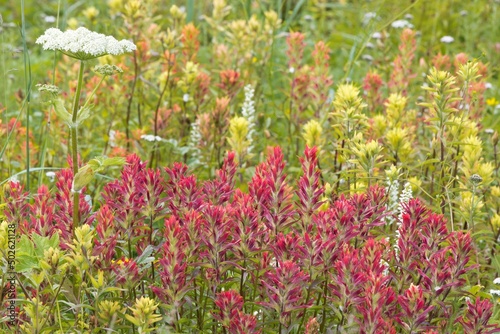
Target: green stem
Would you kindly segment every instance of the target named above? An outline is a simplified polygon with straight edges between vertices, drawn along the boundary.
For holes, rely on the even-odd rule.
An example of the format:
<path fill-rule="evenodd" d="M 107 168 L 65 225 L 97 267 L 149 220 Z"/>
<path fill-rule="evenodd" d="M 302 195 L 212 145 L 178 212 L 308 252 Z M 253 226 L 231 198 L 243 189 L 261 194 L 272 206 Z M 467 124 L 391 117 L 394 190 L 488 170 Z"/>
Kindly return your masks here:
<path fill-rule="evenodd" d="M 246 253 L 243 261 L 243 265 L 241 270 L 240 283 L 240 288 L 239 286 L 240 291 L 239 292 L 243 299 L 244 305 L 246 300 L 245 299 L 244 282 L 244 276 L 246 272 Z"/>
<path fill-rule="evenodd" d="M 297 333 L 301 333 L 301 330 L 304 324 L 306 317 L 307 310 L 305 310 L 298 328 Z M 305 299 L 306 303 L 309 299 L 312 288 L 312 279 L 310 279 L 309 286 L 307 290 L 307 294 Z"/>
<path fill-rule="evenodd" d="M 127 150 L 129 150 L 130 146 L 130 133 L 129 128 L 131 109 L 137 82 L 139 70 L 137 60 L 137 56 L 135 51 L 134 53 L 134 78 L 132 84 L 130 95 L 128 101 L 126 118 L 126 122 L 125 126 L 127 143 Z"/>
<path fill-rule="evenodd" d="M 320 327 L 320 333 L 325 333 L 326 329 L 326 321 L 327 301 L 327 297 L 328 291 L 327 289 L 328 285 L 328 281 L 326 277 L 325 278 L 323 290 L 323 296 L 324 298 L 322 308 L 322 321 Z"/>
<path fill-rule="evenodd" d="M 82 110 L 86 108 L 89 104 L 91 100 L 95 94 L 95 93 L 107 76 L 108 75 L 103 75 L 103 76 L 99 82 L 95 87 L 91 93 L 86 100 L 82 108 L 81 108 Z"/>
<path fill-rule="evenodd" d="M 73 173 L 74 178 L 79 171 L 78 162 L 77 121 L 78 109 L 79 103 L 83 81 L 84 66 L 84 62 L 82 59 L 80 62 L 80 67 L 78 77 L 78 81 L 75 95 L 73 105 L 72 117 L 71 132 L 72 151 Z M 79 227 L 80 222 L 79 218 L 79 192 L 73 192 L 73 233 L 75 228 Z"/>
<path fill-rule="evenodd" d="M 475 201 L 475 197 L 476 187 L 477 186 L 473 185 L 473 189 L 471 199 L 471 207 L 470 214 L 469 218 L 470 226 L 472 229 L 472 234 L 474 234 L 474 221 Z"/>
<path fill-rule="evenodd" d="M 166 91 L 169 86 L 169 82 L 171 70 L 171 67 L 169 63 L 169 68 L 165 85 L 163 89 L 161 92 L 156 106 L 154 120 L 154 133 L 155 139 L 158 133 L 158 120 L 159 110 L 161 106 L 161 102 Z M 149 165 L 150 168 L 153 168 L 153 161 L 155 156 L 155 152 L 157 152 L 158 148 L 158 142 L 155 140 L 155 143 L 152 151 L 150 160 Z M 159 156 L 157 153 L 157 156 L 156 165 L 158 165 Z"/>
<path fill-rule="evenodd" d="M 28 191 L 30 188 L 30 175 L 29 171 L 30 167 L 30 143 L 29 139 L 30 133 L 30 111 L 31 89 L 31 66 L 26 40 L 25 18 L 24 13 L 24 1 L 21 1 L 21 6 L 22 26 L 21 30 L 22 34 L 23 49 L 24 65 L 24 69 L 26 89 L 26 118 L 27 116 L 26 125 L 26 160 L 27 178 L 26 183 Z"/>
<path fill-rule="evenodd" d="M 149 244 L 152 245 L 153 245 L 153 223 L 154 221 L 153 214 L 150 214 L 150 227 Z M 151 266 L 152 281 L 154 282 L 155 280 L 155 268 L 153 263 Z"/>

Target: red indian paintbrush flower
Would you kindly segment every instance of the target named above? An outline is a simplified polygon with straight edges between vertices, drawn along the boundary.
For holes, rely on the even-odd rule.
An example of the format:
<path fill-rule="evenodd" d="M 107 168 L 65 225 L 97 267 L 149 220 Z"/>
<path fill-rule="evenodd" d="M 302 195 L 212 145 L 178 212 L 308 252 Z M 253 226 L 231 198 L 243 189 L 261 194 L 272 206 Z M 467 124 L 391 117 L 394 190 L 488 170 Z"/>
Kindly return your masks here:
<path fill-rule="evenodd" d="M 298 189 L 296 193 L 299 200 L 297 204 L 299 209 L 298 212 L 300 219 L 300 224 L 303 231 L 310 231 L 312 227 L 311 224 L 311 217 L 323 203 L 320 199 L 324 192 L 324 188 L 320 184 L 320 172 L 318 168 L 317 151 L 317 147 L 310 148 L 306 146 L 304 153 L 304 158 L 300 158 L 303 173 L 298 182 Z"/>
<path fill-rule="evenodd" d="M 224 70 L 220 72 L 219 77 L 220 75 L 220 82 L 217 86 L 221 88 L 222 94 L 220 95 L 229 97 L 231 99 L 236 95 L 239 89 L 243 86 L 244 82 L 240 78 L 240 74 L 237 70 L 227 69 L 229 70 Z"/>
<path fill-rule="evenodd" d="M 410 332 L 422 331 L 429 328 L 428 315 L 434 308 L 431 304 L 430 306 L 428 298 L 425 298 L 423 291 L 418 285 L 414 285 L 411 283 L 409 288 L 403 294 L 398 296 L 398 302 L 401 307 L 401 314 L 396 319 L 397 322 L 401 324 L 404 330 Z"/>
<path fill-rule="evenodd" d="M 303 33 L 297 32 L 291 32 L 287 38 L 286 42 L 287 42 L 288 47 L 287 51 L 287 55 L 289 59 L 288 65 L 289 69 L 293 69 L 293 71 L 298 70 L 301 66 L 305 44 L 304 40 L 305 36 Z"/>
<path fill-rule="evenodd" d="M 215 312 L 212 312 L 213 317 L 220 322 L 227 331 L 232 334 L 257 334 L 261 332 L 255 329 L 257 325 L 257 319 L 253 316 L 243 313 L 243 299 L 235 290 L 231 290 L 219 293 L 218 293 L 215 300 L 215 304 L 219 310 Z"/>
<path fill-rule="evenodd" d="M 286 328 L 288 328 L 291 318 L 292 312 L 309 307 L 313 302 L 305 300 L 304 291 L 309 280 L 309 276 L 306 272 L 302 271 L 298 265 L 292 261 L 285 261 L 283 262 L 278 262 L 278 266 L 272 270 L 265 273 L 265 279 L 261 280 L 264 289 L 269 301 L 258 303 L 275 311 L 278 316 L 280 324 Z"/>
<path fill-rule="evenodd" d="M 292 218 L 294 214 L 293 206 L 291 200 L 292 195 L 290 187 L 286 182 L 286 175 L 284 172 L 285 165 L 283 153 L 279 147 L 275 147 L 265 162 L 257 166 L 254 176 L 249 184 L 249 193 L 258 204 L 261 219 L 263 219 L 271 238 L 275 237 L 282 230 L 287 226 L 292 223 Z"/>
<path fill-rule="evenodd" d="M 474 302 L 467 300 L 467 308 L 464 315 L 460 317 L 457 321 L 463 326 L 464 333 L 469 334 L 485 334 L 500 333 L 500 328 L 494 325 L 487 325 L 493 313 L 493 304 L 488 300 L 481 300 L 478 296 Z"/>

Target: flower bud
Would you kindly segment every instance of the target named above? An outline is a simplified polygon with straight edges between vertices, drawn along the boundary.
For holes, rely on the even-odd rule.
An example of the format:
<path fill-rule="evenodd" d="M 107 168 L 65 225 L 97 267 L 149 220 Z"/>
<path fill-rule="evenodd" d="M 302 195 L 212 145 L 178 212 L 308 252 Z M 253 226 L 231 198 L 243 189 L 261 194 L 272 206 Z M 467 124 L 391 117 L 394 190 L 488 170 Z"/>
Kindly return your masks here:
<path fill-rule="evenodd" d="M 477 185 L 483 181 L 483 179 L 480 175 L 476 174 L 474 174 L 470 176 L 470 180 L 473 185 Z"/>
<path fill-rule="evenodd" d="M 103 65 L 98 65 L 94 67 L 94 71 L 104 76 L 110 76 L 116 73 L 123 73 L 123 70 L 119 67 L 115 65 L 110 65 L 107 64 Z"/>
<path fill-rule="evenodd" d="M 120 303 L 116 301 L 110 301 L 107 300 L 99 302 L 98 307 L 98 313 L 97 313 L 99 320 L 105 324 L 111 323 L 112 321 L 121 322 L 120 314 L 124 314 L 126 310 L 122 308 Z"/>

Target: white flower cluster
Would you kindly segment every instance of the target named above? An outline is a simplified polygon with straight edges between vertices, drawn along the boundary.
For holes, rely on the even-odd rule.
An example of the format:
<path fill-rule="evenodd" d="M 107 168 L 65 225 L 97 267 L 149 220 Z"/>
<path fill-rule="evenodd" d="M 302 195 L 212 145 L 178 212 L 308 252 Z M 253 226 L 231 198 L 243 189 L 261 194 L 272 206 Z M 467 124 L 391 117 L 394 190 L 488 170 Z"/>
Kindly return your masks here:
<path fill-rule="evenodd" d="M 397 20 L 393 22 L 392 22 L 391 26 L 394 28 L 408 28 L 412 29 L 414 26 L 409 21 L 402 19 L 404 20 Z"/>
<path fill-rule="evenodd" d="M 397 255 L 399 254 L 398 241 L 399 240 L 401 236 L 399 228 L 400 228 L 402 221 L 402 216 L 404 211 L 404 207 L 403 204 L 405 204 L 409 202 L 413 197 L 412 190 L 411 186 L 409 182 L 407 182 L 404 187 L 404 188 L 399 197 L 399 205 L 398 209 L 399 213 L 399 218 L 397 224 L 398 228 L 396 230 L 395 235 L 396 233 L 396 238 L 394 247 Z"/>
<path fill-rule="evenodd" d="M 114 130 L 110 130 L 108 136 L 109 136 L 109 140 L 108 141 L 110 146 L 112 147 L 116 147 L 116 131 Z"/>
<path fill-rule="evenodd" d="M 163 140 L 161 137 L 152 135 L 150 134 L 146 135 L 141 135 L 141 139 L 143 139 L 150 142 L 158 141 L 159 142 Z"/>
<path fill-rule="evenodd" d="M 392 181 L 391 182 L 389 178 L 387 178 L 386 182 L 387 188 L 386 186 L 386 190 L 388 193 L 388 203 L 387 207 L 388 211 L 390 214 L 386 219 L 387 224 L 391 225 L 392 224 L 396 222 L 396 220 L 393 215 L 398 210 L 399 206 L 399 187 L 400 185 L 398 180 L 396 179 Z"/>
<path fill-rule="evenodd" d="M 373 12 L 366 12 L 364 16 L 362 21 L 363 23 L 363 25 L 368 25 L 372 19 L 378 18 L 377 17 L 377 13 Z"/>
<path fill-rule="evenodd" d="M 451 36 L 444 36 L 439 40 L 443 43 L 449 44 L 450 43 L 454 42 L 454 38 Z"/>
<path fill-rule="evenodd" d="M 135 44 L 127 40 L 118 41 L 112 36 L 108 36 L 94 32 L 82 27 L 75 30 L 68 30 L 64 32 L 56 28 L 48 28 L 45 33 L 36 40 L 36 44 L 41 44 L 44 50 L 52 50 L 59 51 L 71 57 L 83 60 L 95 58 L 107 55 L 118 55 L 136 50 Z"/>
<path fill-rule="evenodd" d="M 54 181 L 56 174 L 56 173 L 52 171 L 47 171 L 45 175 L 47 176 L 50 182 L 54 182 Z"/>
<path fill-rule="evenodd" d="M 188 144 L 189 151 L 193 152 L 193 157 L 195 161 L 195 164 L 199 163 L 199 160 L 201 156 L 201 151 L 199 147 L 199 144 L 202 138 L 201 135 L 199 127 L 199 119 L 196 120 L 196 121 L 191 124 L 190 135 L 189 139 Z"/>
<path fill-rule="evenodd" d="M 490 289 L 490 294 L 494 296 L 496 295 L 500 297 L 500 290 L 492 289 Z M 500 285 L 500 277 L 498 277 L 493 280 L 493 284 Z"/>
<path fill-rule="evenodd" d="M 253 100 L 254 94 L 254 89 L 250 84 L 244 87 L 245 95 L 245 100 L 242 107 L 242 115 L 248 122 L 248 132 L 246 138 L 249 143 L 248 147 L 247 152 L 250 153 L 253 147 L 252 142 L 253 144 L 253 137 L 255 133 L 255 122 L 256 122 L 254 102 Z"/>
<path fill-rule="evenodd" d="M 409 182 L 407 182 L 404 187 L 399 199 L 399 208 L 400 218 L 401 220 L 404 209 L 403 204 L 405 204 L 409 202 L 413 197 L 412 190 L 411 186 Z"/>

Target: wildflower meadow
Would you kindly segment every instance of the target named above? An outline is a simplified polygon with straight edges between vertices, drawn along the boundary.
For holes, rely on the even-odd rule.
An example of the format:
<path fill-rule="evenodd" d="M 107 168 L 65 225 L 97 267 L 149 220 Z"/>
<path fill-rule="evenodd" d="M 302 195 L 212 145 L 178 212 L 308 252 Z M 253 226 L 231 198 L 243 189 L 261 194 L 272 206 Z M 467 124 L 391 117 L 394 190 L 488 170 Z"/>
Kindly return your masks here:
<path fill-rule="evenodd" d="M 500 23 L 500 0 L 209 0 L 204 1 L 122 0 L 19 0 L 0 3 L 0 333 L 207 333 L 211 334 L 426 333 L 500 334 Z"/>

